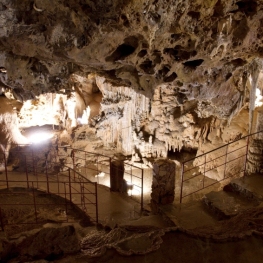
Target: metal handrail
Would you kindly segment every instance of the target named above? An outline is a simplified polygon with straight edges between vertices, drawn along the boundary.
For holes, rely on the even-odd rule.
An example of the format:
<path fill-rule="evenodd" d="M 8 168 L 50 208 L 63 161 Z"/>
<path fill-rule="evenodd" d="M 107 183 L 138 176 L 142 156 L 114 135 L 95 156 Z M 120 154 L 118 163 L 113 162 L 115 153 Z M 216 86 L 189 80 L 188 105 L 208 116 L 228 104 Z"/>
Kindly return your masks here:
<path fill-rule="evenodd" d="M 76 153 L 80 152 L 84 154 L 86 164 L 87 157 L 91 156 L 91 155 L 96 157 L 96 163 L 99 163 L 99 159 L 101 156 L 104 160 L 100 160 L 105 166 L 105 161 L 108 161 L 109 168 L 112 160 L 118 160 L 102 154 L 75 149 L 67 146 L 51 146 L 47 149 L 47 154 L 43 151 L 38 150 L 31 144 L 24 145 L 12 144 L 19 149 L 17 149 L 21 156 L 25 165 L 25 179 L 24 181 L 28 190 L 32 186 L 38 190 L 39 183 L 43 187 L 44 182 L 46 186 L 45 191 L 52 194 L 50 185 L 56 181 L 58 188 L 56 194 L 60 196 L 64 195 L 65 199 L 69 194 L 69 201 L 72 202 L 72 191 L 76 190 L 72 184 L 72 180 L 80 184 L 80 195 L 83 190 L 88 194 L 94 194 L 95 198 L 95 203 L 91 202 L 85 195 L 81 200 L 82 209 L 84 212 L 86 204 L 94 204 L 96 207 L 96 221 L 98 224 L 98 197 L 97 182 L 91 182 L 76 169 L 76 162 L 77 160 Z M 143 182 L 144 172 L 142 168 L 124 162 L 124 165 L 130 167 L 131 172 L 125 171 L 131 178 L 131 182 L 136 177 L 141 183 L 134 183 L 135 186 L 141 190 L 141 195 L 139 201 L 136 198 L 135 200 L 140 203 L 141 209 L 142 211 L 144 206 L 143 189 Z M 73 168 L 66 164 L 52 161 L 55 156 L 55 158 L 59 157 L 55 155 L 58 151 L 52 151 L 54 147 L 58 150 L 58 148 L 68 149 L 71 150 L 73 161 L 72 159 Z M 56 180 L 48 175 L 48 167 L 54 165 L 61 165 L 68 170 L 68 182 L 60 182 L 58 174 Z M 13 182 L 9 180 L 7 168 L 7 153 L 3 153 L 3 159 L 5 164 L 6 186 L 9 189 L 9 183 Z M 84 183 L 90 183 L 95 185 L 94 193 L 92 193 L 85 187 Z M 45 167 L 40 172 L 38 169 L 38 161 L 41 163 L 45 163 Z M 29 172 L 32 167 L 31 173 L 32 171 L 35 176 L 35 180 L 33 181 L 29 179 Z M 64 192 L 59 189 L 59 185 L 60 183 L 64 184 Z M 132 169 L 136 169 L 140 170 L 139 175 L 134 174 Z M 39 178 L 45 173 L 45 179 L 44 181 Z M 39 155 L 45 158 L 46 159 L 39 159 Z M 69 157 L 68 152 L 64 157 Z M 2 218 L 0 218 L 1 226 L 2 224 Z M 0 206 L 0 216 L 2 211 Z M 66 186 L 67 185 L 68 189 L 66 192 Z M 99 171 L 97 164 L 97 171 Z"/>
<path fill-rule="evenodd" d="M 44 190 L 47 194 L 52 193 L 59 196 L 65 198 L 65 210 L 67 210 L 67 203 L 73 203 L 78 206 L 79 206 L 78 202 L 72 200 L 72 194 L 80 194 L 84 196 L 81 200 L 84 200 L 84 203 L 81 202 L 81 210 L 86 211 L 86 205 L 95 205 L 95 222 L 98 223 L 98 200 L 97 193 L 98 195 L 97 187 L 97 183 L 90 182 L 84 177 L 75 170 L 73 174 L 77 173 L 77 176 L 72 177 L 72 173 L 69 172 L 74 170 L 68 167 L 68 176 L 66 181 L 60 182 L 57 174 L 57 179 L 52 177 L 48 173 L 47 165 L 46 164 L 45 173 L 37 171 L 37 166 L 36 159 L 31 159 L 32 163 L 28 161 L 25 154 L 25 180 L 13 181 L 8 177 L 9 171 L 8 173 L 7 167 L 6 154 L 3 154 L 3 158 L 5 163 L 5 180 L 0 180 L 6 184 L 6 188 L 9 189 L 12 183 L 16 184 L 20 182 L 20 183 L 25 184 L 25 188 L 34 190 L 35 189 L 39 189 L 39 183 L 42 191 L 44 187 Z M 29 172 L 27 168 L 31 165 L 34 169 L 32 171 L 35 178 L 29 180 Z M 33 191 L 33 202 L 34 206 L 35 214 L 37 214 L 36 210 L 40 203 L 36 204 L 35 195 Z M 0 206 L 0 219 L 2 230 L 4 229 L 4 223 L 2 217 L 2 211 Z M 58 184 L 58 191 L 52 191 L 51 184 Z M 94 195 L 94 201 L 91 200 L 84 195 L 89 194 Z M 64 184 L 64 192 L 59 191 L 59 184 Z M 85 186 L 88 184 L 92 186 L 90 187 L 94 187 L 94 190 L 90 190 Z M 40 223 L 37 217 L 35 217 L 35 222 L 30 224 Z M 3 207 L 9 204 L 1 204 Z M 69 195 L 69 199 L 67 202 L 67 195 Z M 66 185 L 67 185 L 69 193 L 66 189 Z M 49 162 L 48 164 L 57 164 Z M 29 150 L 26 152 L 31 154 Z M 87 216 L 91 217 L 88 213 Z M 78 187 L 76 189 L 76 183 Z M 10 225 L 9 223 L 5 225 Z M 47 160 L 45 160 L 47 164 Z M 80 188 L 81 190 L 77 189 Z"/>
<path fill-rule="evenodd" d="M 247 135 L 238 139 L 228 143 L 217 148 L 209 151 L 203 154 L 196 156 L 185 161 L 183 162 L 188 162 L 193 160 L 197 158 L 199 158 L 203 156 L 213 152 L 220 149 L 225 147 L 231 144 L 236 143 L 236 142 L 246 138 L 263 132 L 263 130 L 250 134 Z"/>
<path fill-rule="evenodd" d="M 109 168 L 110 168 L 111 162 L 114 161 L 118 160 L 118 159 L 110 157 L 106 155 L 77 149 L 70 146 L 57 146 L 57 149 L 68 149 L 71 151 L 71 155 L 73 167 L 74 171 L 76 171 L 76 166 L 78 162 L 76 161 L 80 160 L 84 161 L 86 165 L 87 157 L 94 156 L 97 160 L 93 163 L 96 164 L 97 169 L 93 169 L 89 167 L 88 169 L 95 171 L 99 173 L 100 171 L 98 167 L 98 164 L 102 164 Z M 125 174 L 129 175 L 132 183 L 134 177 L 140 180 L 140 185 L 133 185 L 140 189 L 140 198 L 139 202 L 142 211 L 144 208 L 143 185 L 144 178 L 144 173 L 143 169 L 137 166 L 124 162 L 124 165 L 128 167 L 131 171 L 130 174 L 128 170 L 125 171 Z M 140 171 L 140 176 L 137 176 L 131 172 L 135 169 L 141 170 Z M 82 157 L 78 157 L 76 153 L 80 152 L 84 154 L 84 158 Z M 103 157 L 107 160 L 103 159 L 103 160 L 99 162 L 99 157 Z M 86 166 L 82 166 L 83 168 L 87 168 Z M 134 198 L 135 202 L 136 201 L 138 199 Z M 110 175 L 110 173 L 108 170 L 108 174 Z M 131 193 L 131 197 L 133 197 L 132 195 Z M 106 170 L 105 173 L 107 173 Z M 97 179 L 98 181 L 98 176 Z"/>
<path fill-rule="evenodd" d="M 200 191 L 217 183 L 218 183 L 230 177 L 226 177 L 226 166 L 227 164 L 236 160 L 240 158 L 245 157 L 244 168 L 238 172 L 241 173 L 243 172 L 243 175 L 245 175 L 247 164 L 248 149 L 250 140 L 251 137 L 255 135 L 263 132 L 263 130 L 259 131 L 251 134 L 249 134 L 237 140 L 235 140 L 219 147 L 215 149 L 209 151 L 205 153 L 194 157 L 187 160 L 182 163 L 181 176 L 180 197 L 180 203 L 182 203 L 183 198 L 184 198 Z M 206 173 L 223 165 L 225 165 L 223 179 L 212 183 L 205 186 L 204 184 L 205 176 Z M 183 192 L 184 182 L 189 181 L 198 176 L 200 175 L 203 174 L 203 187 L 197 190 L 184 195 Z M 193 167 L 185 171 L 185 167 L 186 163 L 192 162 L 198 158 L 205 158 L 205 161 L 203 163 Z M 199 168 L 203 166 L 204 166 L 204 172 L 193 176 L 186 179 L 185 180 L 184 175 L 188 172 L 197 168 L 199 169 Z M 226 148 L 226 152 L 218 157 L 211 160 L 207 161 L 207 157 L 208 155 L 223 148 Z M 225 159 L 223 163 L 208 170 L 206 170 L 206 165 L 216 160 L 216 159 L 224 157 L 225 155 Z M 239 141 L 246 139 L 246 145 L 234 150 L 229 152 L 229 146 Z M 238 151 L 242 149 L 245 148 L 245 154 L 242 155 L 230 160 L 227 160 L 227 158 L 230 154 Z"/>

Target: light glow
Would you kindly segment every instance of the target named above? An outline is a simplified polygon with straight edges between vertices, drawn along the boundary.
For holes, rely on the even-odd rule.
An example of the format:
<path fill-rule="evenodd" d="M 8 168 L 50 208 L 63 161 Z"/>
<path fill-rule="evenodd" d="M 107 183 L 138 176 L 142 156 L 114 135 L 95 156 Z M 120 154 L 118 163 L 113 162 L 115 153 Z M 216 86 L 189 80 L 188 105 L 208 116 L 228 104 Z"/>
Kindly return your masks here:
<path fill-rule="evenodd" d="M 35 133 L 31 135 L 30 135 L 28 139 L 29 139 L 30 143 L 35 143 L 33 144 L 41 143 L 50 139 L 53 137 L 53 134 L 45 132 L 38 132 L 40 133 Z"/>
<path fill-rule="evenodd" d="M 88 120 L 90 115 L 90 107 L 88 106 L 83 112 L 83 114 L 81 118 L 78 118 L 79 123 L 83 124 L 81 125 L 88 124 Z"/>
<path fill-rule="evenodd" d="M 135 185 L 130 182 L 127 182 L 127 188 L 128 192 L 127 190 L 129 196 L 139 196 L 141 193 L 141 188 Z"/>
<path fill-rule="evenodd" d="M 105 176 L 105 173 L 104 172 L 100 172 L 99 174 L 94 177 L 100 177 L 101 178 Z"/>
<path fill-rule="evenodd" d="M 257 87 L 256 92 L 256 96 L 255 107 L 261 107 L 263 104 L 262 100 L 263 96 L 261 96 L 260 88 L 259 90 Z"/>

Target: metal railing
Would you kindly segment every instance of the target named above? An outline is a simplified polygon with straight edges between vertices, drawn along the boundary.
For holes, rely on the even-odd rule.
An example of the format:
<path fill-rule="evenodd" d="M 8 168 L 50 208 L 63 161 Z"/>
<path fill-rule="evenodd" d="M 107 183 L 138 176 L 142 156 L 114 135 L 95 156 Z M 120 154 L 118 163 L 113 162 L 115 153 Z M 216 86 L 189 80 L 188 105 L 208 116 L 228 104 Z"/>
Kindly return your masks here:
<path fill-rule="evenodd" d="M 259 131 L 254 133 L 233 141 L 227 144 L 183 162 L 182 165 L 181 175 L 180 198 L 180 203 L 182 203 L 183 199 L 200 191 L 204 189 L 214 185 L 226 179 L 239 176 L 243 174 L 243 176 L 245 175 L 247 166 L 248 152 L 249 144 L 251 140 L 251 137 L 259 134 L 263 132 L 263 131 Z M 215 178 L 217 179 L 210 179 Z"/>
<path fill-rule="evenodd" d="M 69 146 L 60 146 L 53 149 L 50 153 L 50 158 L 56 158 L 57 162 L 63 161 L 61 162 L 67 161 L 62 165 L 66 165 L 72 167 L 73 171 L 77 171 L 84 177 L 91 182 L 96 182 L 106 186 L 111 187 L 110 182 L 111 176 L 116 176 L 110 172 L 111 163 L 118 160 L 102 154 L 76 149 Z M 124 169 L 124 173 L 123 178 L 127 185 L 121 192 L 125 192 L 125 190 L 128 190 L 127 194 L 134 200 L 140 204 L 140 205 L 142 211 L 144 207 L 144 192 L 143 186 L 144 174 L 144 170 L 137 166 L 130 164 L 127 162 L 123 161 Z M 122 173 L 122 167 L 114 171 Z"/>
<path fill-rule="evenodd" d="M 0 221 L 2 230 L 7 225 L 16 224 L 5 220 L 5 212 L 12 207 L 23 207 L 27 206 L 33 207 L 34 213 L 34 219 L 24 224 L 37 224 L 43 222 L 43 220 L 37 216 L 39 212 L 40 207 L 47 206 L 52 206 L 59 205 L 48 202 L 44 203 L 38 202 L 36 197 L 40 190 L 41 194 L 47 196 L 53 194 L 60 197 L 64 200 L 62 204 L 60 201 L 60 206 L 64 206 L 65 216 L 63 220 L 60 219 L 60 222 L 69 222 L 68 212 L 78 207 L 93 222 L 98 223 L 98 199 L 97 182 L 90 182 L 78 172 L 69 167 L 64 166 L 67 171 L 63 173 L 59 172 L 54 174 L 54 167 L 58 166 L 58 164 L 49 160 L 48 155 L 44 152 L 45 159 L 41 158 L 43 155 L 43 151 L 37 151 L 29 146 L 18 146 L 12 149 L 13 153 L 15 153 L 20 162 L 18 171 L 8 171 L 6 156 L 4 153 L 2 158 L 3 158 L 5 165 L 4 173 L 2 174 L 0 182 L 0 188 L 10 190 L 19 188 L 20 189 L 25 189 L 28 191 L 15 191 L 16 194 L 20 193 L 21 197 L 30 194 L 32 200 L 29 199 L 28 203 L 22 202 L 17 203 L 7 202 L 0 202 Z M 0 195 L 7 195 L 12 194 L 7 191 L 0 191 Z M 23 222 L 18 223 L 23 225 Z M 27 200 L 29 198 L 23 198 Z"/>
<path fill-rule="evenodd" d="M 31 206 L 34 208 L 35 218 L 34 223 L 40 223 L 40 218 L 37 218 L 38 210 L 43 204 L 36 202 L 36 190 L 40 190 L 47 194 L 53 194 L 65 198 L 65 206 L 64 210 L 68 211 L 70 203 L 76 205 L 90 217 L 93 221 L 98 222 L 98 195 L 97 184 L 103 184 L 110 187 L 110 177 L 115 175 L 110 174 L 111 163 L 116 160 L 105 155 L 94 153 L 76 149 L 66 146 L 60 146 L 50 145 L 40 148 L 34 145 L 13 145 L 9 153 L 8 162 L 12 164 L 14 171 L 8 171 L 7 158 L 7 154 L 3 154 L 4 166 L 4 172 L 0 178 L 0 188 L 10 189 L 15 187 L 20 186 L 28 190 L 31 194 L 33 201 L 28 204 L 23 203 L 21 206 Z M 144 172 L 142 168 L 123 162 L 124 168 L 124 182 L 127 182 L 128 194 L 134 200 L 139 203 L 142 211 L 144 206 L 143 193 L 143 180 Z M 13 205 L 12 203 L 0 203 L 0 221 L 2 228 L 9 223 L 3 221 L 4 209 Z M 65 218 L 64 222 L 68 222 L 69 218 Z M 21 190 L 20 194 L 24 194 Z M 105 176 L 101 177 L 102 173 Z"/>

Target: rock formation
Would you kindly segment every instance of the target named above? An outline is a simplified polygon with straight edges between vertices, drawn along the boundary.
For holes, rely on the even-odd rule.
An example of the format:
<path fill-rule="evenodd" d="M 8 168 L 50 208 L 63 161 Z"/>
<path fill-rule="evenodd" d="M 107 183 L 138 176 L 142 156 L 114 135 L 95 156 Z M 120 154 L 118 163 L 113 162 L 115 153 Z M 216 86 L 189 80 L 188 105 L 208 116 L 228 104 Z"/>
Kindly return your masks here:
<path fill-rule="evenodd" d="M 240 148 L 247 144 L 245 140 L 236 141 L 247 134 L 262 131 L 263 45 L 263 1 L 256 0 L 83 0 L 0 0 L 0 174 L 7 159 L 17 167 L 17 159 L 10 150 L 11 144 L 26 144 L 31 142 L 33 132 L 38 132 L 37 140 L 43 139 L 39 132 L 44 130 L 54 135 L 51 142 L 60 145 L 61 162 L 71 166 L 84 166 L 86 159 L 74 164 L 72 148 L 113 156 L 119 155 L 125 163 L 151 167 L 159 159 L 177 155 L 182 163 L 184 156 L 199 155 L 231 142 Z M 81 250 L 89 256 L 102 256 L 101 261 L 124 262 L 130 254 L 134 257 L 128 259 L 142 261 L 141 254 L 146 261 L 161 262 L 165 254 L 167 262 L 198 262 L 211 261 L 233 262 L 231 255 L 238 262 L 257 262 L 262 253 L 262 210 L 251 211 L 213 229 L 204 229 L 185 232 L 178 228 L 165 235 L 163 231 L 140 229 L 137 235 L 133 235 L 134 230 L 116 228 L 108 233 L 90 233 L 79 245 L 76 230 L 70 226 L 59 228 L 46 228 L 25 239 L 19 244 L 6 242 L 0 247 L 2 259 L 6 261 L 18 255 L 22 261 L 42 259 L 52 260 Z M 222 180 L 222 169 L 231 175 L 236 174 L 236 165 L 245 165 L 240 159 L 228 165 L 213 169 L 221 160 L 222 149 L 209 155 L 203 164 L 202 158 L 196 159 L 193 164 L 200 165 L 198 173 L 205 166 L 205 177 Z M 152 206 L 157 212 L 159 203 L 171 203 L 174 199 L 174 161 L 172 167 L 165 180 L 170 179 L 170 184 L 164 186 L 161 175 L 159 187 L 153 194 Z M 261 135 L 252 137 L 246 170 L 251 173 L 263 171 L 262 160 L 263 139 Z M 181 166 L 176 162 L 176 177 Z M 105 173 L 97 170 L 94 178 Z M 148 183 L 150 177 L 148 173 L 144 181 Z M 84 262 L 96 262 L 97 258 L 88 261 Z M 121 254 L 114 254 L 112 249 Z M 144 255 L 150 251 L 149 257 Z"/>
<path fill-rule="evenodd" d="M 12 135 L 7 142 L 25 143 L 25 139 L 19 131 L 32 126 L 48 124 L 64 132 L 59 138 L 61 144 L 69 144 L 92 151 L 103 148 L 129 155 L 136 155 L 147 163 L 149 158 L 166 157 L 170 150 L 179 152 L 183 150 L 196 149 L 199 154 L 240 137 L 251 131 L 252 116 L 256 108 L 256 89 L 261 96 L 262 72 L 262 32 L 263 10 L 261 1 L 228 1 L 224 0 L 194 1 L 161 0 L 129 1 L 116 0 L 100 1 L 87 0 L 51 1 L 30 0 L 20 1 L 2 0 L 0 4 L 0 84 L 2 100 L 6 99 L 10 103 L 19 103 L 12 130 L 17 130 L 18 136 Z M 6 139 L 1 141 L 2 149 L 6 143 Z"/>

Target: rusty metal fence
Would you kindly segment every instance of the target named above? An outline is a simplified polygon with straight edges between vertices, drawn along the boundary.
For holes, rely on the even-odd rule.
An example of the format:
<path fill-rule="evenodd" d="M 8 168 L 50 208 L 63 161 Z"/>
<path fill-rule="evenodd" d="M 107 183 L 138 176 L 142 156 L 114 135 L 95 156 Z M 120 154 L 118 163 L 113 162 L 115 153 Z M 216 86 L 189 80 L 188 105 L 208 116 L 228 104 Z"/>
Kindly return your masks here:
<path fill-rule="evenodd" d="M 22 207 L 31 207 L 34 211 L 34 216 L 24 224 L 37 224 L 46 221 L 39 216 L 41 208 L 46 207 L 58 206 L 63 207 L 63 216 L 58 220 L 61 222 L 68 222 L 75 221 L 69 215 L 73 213 L 73 209 L 79 208 L 91 222 L 98 223 L 98 205 L 97 182 L 90 182 L 78 172 L 69 167 L 64 166 L 64 173 L 58 170 L 59 164 L 52 161 L 49 156 L 49 152 L 42 149 L 40 150 L 31 146 L 19 146 L 17 145 L 10 150 L 9 161 L 14 164 L 7 166 L 7 156 L 3 153 L 4 169 L 0 175 L 0 195 L 5 198 L 1 198 L 0 209 L 0 221 L 2 230 L 7 225 L 17 224 L 8 221 L 5 215 L 10 209 Z M 48 197 L 52 194 L 62 198 L 53 203 L 46 200 L 42 203 L 43 198 L 37 198 L 39 195 Z M 6 198 L 6 196 L 20 195 L 20 200 L 13 203 L 11 198 Z M 23 222 L 18 223 L 23 225 Z"/>
<path fill-rule="evenodd" d="M 110 187 L 110 177 L 113 176 L 110 171 L 111 163 L 114 159 L 104 155 L 71 148 L 67 146 L 45 145 L 40 147 L 36 145 L 13 145 L 10 151 L 2 156 L 4 168 L 0 174 L 0 197 L 4 195 L 11 196 L 14 192 L 23 196 L 28 195 L 32 198 L 28 203 L 20 202 L 15 204 L 11 202 L 0 202 L 0 221 L 2 229 L 7 225 L 13 224 L 6 221 L 5 214 L 9 207 L 25 206 L 32 207 L 34 211 L 33 221 L 27 222 L 29 224 L 37 224 L 43 221 L 39 213 L 40 208 L 45 205 L 51 207 L 56 205 L 49 203 L 43 204 L 36 198 L 39 194 L 47 196 L 51 194 L 64 198 L 59 201 L 60 206 L 64 206 L 64 218 L 60 219 L 61 222 L 70 222 L 70 217 L 68 215 L 73 204 L 78 207 L 93 222 L 98 223 L 98 184 L 106 185 Z M 123 178 L 127 185 L 127 194 L 134 200 L 139 203 L 142 211 L 144 206 L 143 193 L 143 180 L 144 172 L 142 168 L 135 166 L 124 161 L 124 173 Z M 11 191 L 1 191 L 7 189 Z M 26 192 L 21 189 L 26 189 Z"/>
<path fill-rule="evenodd" d="M 94 182 L 111 188 L 110 181 L 111 176 L 115 176 L 115 174 L 111 174 L 110 170 L 111 164 L 115 159 L 105 155 L 72 148 L 73 147 L 67 146 L 61 146 L 54 148 L 50 151 L 49 158 L 53 159 L 55 158 L 57 163 L 59 163 L 63 166 L 67 166 L 73 168 L 73 173 L 77 173 L 77 172 L 91 182 Z M 144 206 L 144 190 L 143 186 L 144 182 L 144 169 L 137 166 L 131 164 L 126 161 L 123 161 L 124 169 L 124 173 L 123 178 L 127 188 L 127 194 L 134 200 L 140 204 L 141 210 L 143 210 Z"/>
<path fill-rule="evenodd" d="M 249 146 L 251 141 L 256 138 L 259 134 L 263 133 L 263 131 L 258 131 L 260 132 L 253 133 L 231 142 L 227 144 L 183 162 L 182 165 L 181 175 L 180 198 L 180 203 L 182 203 L 183 199 L 199 192 L 205 189 L 229 178 L 232 178 L 244 176 L 246 172 L 248 156 L 248 152 Z"/>

